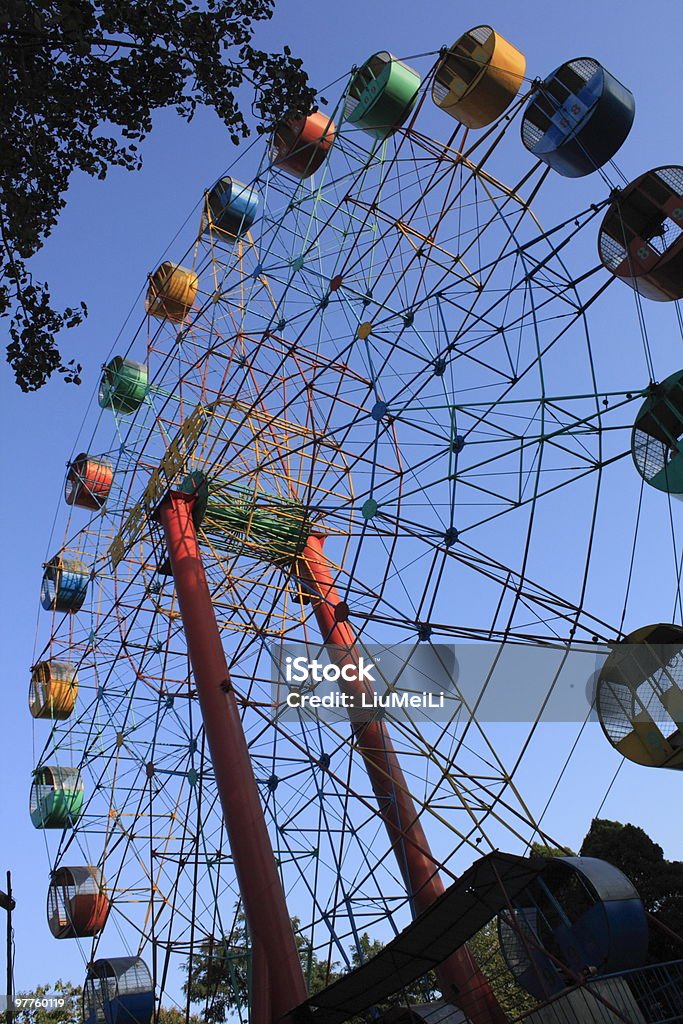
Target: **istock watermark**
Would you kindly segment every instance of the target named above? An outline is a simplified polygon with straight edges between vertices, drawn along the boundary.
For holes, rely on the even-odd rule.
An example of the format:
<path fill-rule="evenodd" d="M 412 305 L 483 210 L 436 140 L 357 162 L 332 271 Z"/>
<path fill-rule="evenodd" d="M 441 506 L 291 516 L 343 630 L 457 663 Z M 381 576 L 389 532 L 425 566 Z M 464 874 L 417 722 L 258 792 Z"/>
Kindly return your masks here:
<path fill-rule="evenodd" d="M 594 704 L 597 680 L 611 647 L 603 644 L 539 645 L 481 643 L 437 644 L 416 642 L 396 645 L 365 644 L 347 648 L 329 645 L 284 644 L 271 647 L 272 700 L 277 718 L 292 721 L 300 718 L 360 722 L 382 717 L 433 722 L 467 721 L 474 717 L 479 722 L 572 722 L 595 721 Z"/>
<path fill-rule="evenodd" d="M 346 653 L 339 649 L 340 657 L 346 659 L 340 664 L 326 662 L 316 659 L 310 660 L 304 655 L 298 657 L 286 656 L 285 661 L 285 680 L 291 684 L 318 683 L 323 681 L 348 683 L 355 681 L 362 683 L 376 683 L 376 666 L 371 662 L 367 661 L 362 655 L 356 659 L 349 657 L 345 657 Z"/>
<path fill-rule="evenodd" d="M 459 703 L 453 684 L 454 661 L 452 645 L 417 646 L 408 644 L 390 648 L 379 645 L 364 645 L 361 649 L 332 646 L 320 647 L 291 644 L 274 649 L 272 682 L 274 702 L 281 717 L 291 719 L 306 715 L 328 720 L 361 722 L 388 715 L 405 715 L 413 719 L 450 720 Z"/>

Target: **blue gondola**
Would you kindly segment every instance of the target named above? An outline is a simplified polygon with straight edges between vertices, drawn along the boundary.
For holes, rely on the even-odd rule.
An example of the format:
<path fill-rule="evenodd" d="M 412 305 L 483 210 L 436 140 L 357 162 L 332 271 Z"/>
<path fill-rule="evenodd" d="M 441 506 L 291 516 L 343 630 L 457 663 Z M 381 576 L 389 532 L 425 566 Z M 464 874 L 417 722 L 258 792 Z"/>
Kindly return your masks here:
<path fill-rule="evenodd" d="M 635 102 L 632 93 L 593 58 L 578 58 L 562 65 L 542 82 L 526 108 L 522 122 L 522 141 L 528 150 L 563 176 L 572 178 L 588 175 L 612 158 L 628 136 L 635 115 Z"/>
<path fill-rule="evenodd" d="M 84 1024 L 150 1024 L 154 1009 L 154 990 L 149 969 L 141 958 L 132 956 L 98 959 L 89 965 L 84 987 L 83 1000 Z"/>
<path fill-rule="evenodd" d="M 205 194 L 205 209 L 202 225 L 202 232 L 217 230 L 228 235 L 239 238 L 245 235 L 256 220 L 259 202 L 258 191 L 230 177 L 223 177 Z"/>
<path fill-rule="evenodd" d="M 41 588 L 41 604 L 46 611 L 77 612 L 83 605 L 86 595 L 90 575 L 86 565 L 82 561 L 75 559 L 64 559 L 59 555 L 52 558 L 45 566 Z"/>
<path fill-rule="evenodd" d="M 539 1000 L 550 998 L 574 982 L 575 978 L 612 973 L 642 966 L 647 958 L 648 928 L 644 907 L 632 883 L 621 871 L 603 860 L 589 857 L 549 857 L 542 873 L 514 902 L 514 917 L 507 910 L 499 918 L 500 943 L 506 959 L 519 984 Z"/>

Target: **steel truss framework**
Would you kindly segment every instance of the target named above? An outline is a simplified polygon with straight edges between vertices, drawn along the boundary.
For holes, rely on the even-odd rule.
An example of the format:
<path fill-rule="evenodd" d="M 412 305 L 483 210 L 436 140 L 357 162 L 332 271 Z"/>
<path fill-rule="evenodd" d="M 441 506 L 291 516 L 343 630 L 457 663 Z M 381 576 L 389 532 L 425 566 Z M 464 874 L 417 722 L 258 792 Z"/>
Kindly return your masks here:
<path fill-rule="evenodd" d="M 200 236 L 188 258 L 201 282 L 195 306 L 182 324 L 148 318 L 131 347 L 131 357 L 146 360 L 151 383 L 143 406 L 129 416 L 104 411 L 88 450 L 114 461 L 114 486 L 101 512 L 71 511 L 60 553 L 85 560 L 91 574 L 86 607 L 76 615 L 53 613 L 34 657 L 77 664 L 80 688 L 76 713 L 51 728 L 39 763 L 79 766 L 86 784 L 84 814 L 50 846 L 51 862 L 97 864 L 104 872 L 113 907 L 105 932 L 93 939 L 90 957 L 118 942 L 148 958 L 157 992 L 178 995 L 180 971 L 191 954 L 240 933 L 240 898 L 198 709 L 162 533 L 149 499 L 197 472 L 209 479 L 213 501 L 199 529 L 207 576 L 284 890 L 309 955 L 348 970 L 365 931 L 386 941 L 411 917 L 408 898 L 349 726 L 283 721 L 272 701 L 273 650 L 283 642 L 321 643 L 305 571 L 278 550 L 274 522 L 291 538 L 304 529 L 324 538 L 325 557 L 358 644 L 504 640 L 531 645 L 620 636 L 626 580 L 609 603 L 596 590 L 593 567 L 610 476 L 629 452 L 629 429 L 647 381 L 636 371 L 630 388 L 612 387 L 589 323 L 611 280 L 583 257 L 607 197 L 543 230 L 532 211 L 551 174 L 541 163 L 526 168 L 512 188 L 499 181 L 524 95 L 488 130 L 473 138 L 460 128 L 442 143 L 420 132 L 425 91 L 407 126 L 383 144 L 344 127 L 320 173 L 300 185 L 265 161 L 255 180 L 263 210 L 252 232 L 236 241 L 213 229 Z M 498 848 L 522 850 L 535 839 L 553 841 L 516 779 L 537 738 L 537 721 L 503 751 L 475 710 L 456 700 L 447 722 L 393 721 L 392 738 L 442 876 L 448 885 L 478 854 Z M 562 505 L 578 519 L 561 572 L 547 571 Z M 635 511 L 639 487 L 634 478 L 630 497 Z"/>

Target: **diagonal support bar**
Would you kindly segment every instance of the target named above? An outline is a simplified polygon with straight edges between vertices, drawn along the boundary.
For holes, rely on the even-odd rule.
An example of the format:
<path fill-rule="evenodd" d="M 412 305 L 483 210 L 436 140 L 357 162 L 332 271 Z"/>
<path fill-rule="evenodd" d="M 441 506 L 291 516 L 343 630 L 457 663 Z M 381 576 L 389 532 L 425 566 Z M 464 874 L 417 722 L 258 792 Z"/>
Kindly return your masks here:
<path fill-rule="evenodd" d="M 255 982 L 259 989 L 255 995 L 251 1024 L 271 1024 L 307 998 L 306 987 L 284 895 L 274 857 L 236 700 L 233 691 L 192 517 L 193 495 L 171 491 L 162 502 L 157 514 L 164 532 L 206 736 L 226 825 L 237 877 L 255 953 Z"/>
<path fill-rule="evenodd" d="M 415 917 L 421 914 L 443 894 L 444 886 L 386 725 L 381 719 L 367 722 L 351 722 L 358 749 L 362 757 L 405 883 Z M 325 644 L 340 648 L 334 659 L 357 668 L 359 661 L 354 632 L 339 610 L 345 608 L 336 590 L 320 537 L 311 533 L 297 561 L 297 572 L 310 588 L 314 613 Z M 474 1024 L 506 1024 L 507 1019 L 490 986 L 467 947 L 463 946 L 445 960 L 435 971 L 444 996 L 463 1010 Z M 345 688 L 359 698 L 369 685 L 356 678 L 344 683 Z"/>

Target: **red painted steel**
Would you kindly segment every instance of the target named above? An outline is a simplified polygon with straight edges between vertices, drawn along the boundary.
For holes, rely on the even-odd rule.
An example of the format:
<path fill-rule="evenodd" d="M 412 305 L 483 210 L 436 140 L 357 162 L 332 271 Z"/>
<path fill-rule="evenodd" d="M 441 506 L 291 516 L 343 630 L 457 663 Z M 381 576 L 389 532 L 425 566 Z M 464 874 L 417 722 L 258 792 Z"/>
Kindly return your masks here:
<path fill-rule="evenodd" d="M 352 722 L 355 739 L 364 762 L 416 915 L 426 909 L 445 889 L 442 881 L 386 726 L 383 721 Z M 325 644 L 336 646 L 335 660 L 341 664 L 358 665 L 355 634 L 346 620 L 348 610 L 335 588 L 320 536 L 310 535 L 300 557 L 298 572 L 311 588 L 314 612 Z M 462 1009 L 474 1024 L 505 1024 L 507 1019 L 490 986 L 467 947 L 461 947 L 436 970 L 443 995 Z M 357 695 L 371 690 L 369 682 L 355 680 L 339 683 L 344 692 Z"/>
<path fill-rule="evenodd" d="M 272 1021 L 278 1019 L 273 1017 L 270 987 L 269 981 L 267 952 L 255 939 L 252 943 L 252 964 L 250 1022 L 263 1020 Z"/>
<path fill-rule="evenodd" d="M 231 684 L 218 626 L 203 566 L 192 516 L 193 496 L 172 491 L 162 502 L 158 514 L 165 536 L 210 754 L 227 829 L 238 882 L 254 947 L 259 949 L 257 964 L 260 987 L 266 972 L 268 977 L 268 998 L 259 991 L 259 1018 L 252 1014 L 252 1024 L 271 1024 L 308 997 L 289 916 L 266 825 L 237 704 Z"/>

